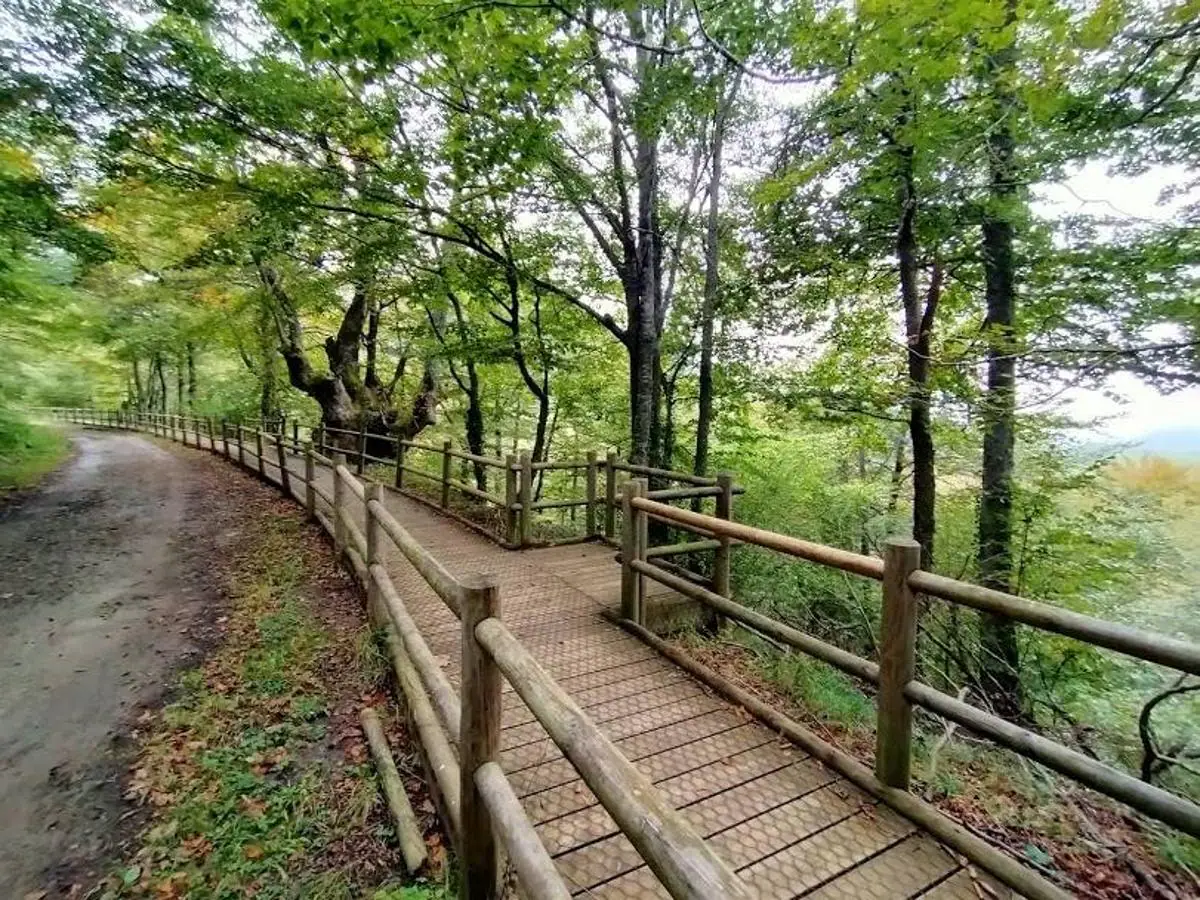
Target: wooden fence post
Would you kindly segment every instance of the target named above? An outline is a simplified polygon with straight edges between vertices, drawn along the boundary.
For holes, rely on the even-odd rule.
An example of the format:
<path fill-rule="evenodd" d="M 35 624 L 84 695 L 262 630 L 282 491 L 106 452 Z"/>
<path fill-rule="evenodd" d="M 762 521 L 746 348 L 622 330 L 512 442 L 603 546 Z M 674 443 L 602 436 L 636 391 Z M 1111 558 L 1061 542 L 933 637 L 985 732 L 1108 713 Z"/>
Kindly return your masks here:
<path fill-rule="evenodd" d="M 346 541 L 346 531 L 343 517 L 346 486 L 339 472 L 339 468 L 344 467 L 346 462 L 345 454 L 336 451 L 332 456 L 333 470 L 333 507 L 334 541 L 336 558 L 340 561 Z"/>
<path fill-rule="evenodd" d="M 367 437 L 367 428 L 365 420 L 360 424 L 360 432 L 358 438 L 358 451 L 356 465 L 356 473 L 361 476 L 365 468 Z"/>
<path fill-rule="evenodd" d="M 323 421 L 318 423 L 317 429 L 317 433 L 315 442 L 319 453 L 323 456 L 328 456 L 327 450 L 325 444 L 325 427 Z"/>
<path fill-rule="evenodd" d="M 244 440 L 244 430 L 241 421 L 237 422 L 236 434 L 238 449 L 238 461 L 240 466 L 245 467 Z"/>
<path fill-rule="evenodd" d="M 227 420 L 223 418 L 221 421 L 221 437 L 224 455 L 227 459 L 230 458 L 230 454 L 228 432 L 228 425 Z"/>
<path fill-rule="evenodd" d="M 527 450 L 520 455 L 521 477 L 519 485 L 520 511 L 520 546 L 525 547 L 531 543 L 533 488 L 532 490 L 533 477 L 532 462 L 530 454 Z"/>
<path fill-rule="evenodd" d="M 597 464 L 598 454 L 594 450 L 588 452 L 587 459 L 586 485 L 585 532 L 587 537 L 591 537 L 595 534 L 596 528 Z"/>
<path fill-rule="evenodd" d="M 200 449 L 202 445 L 201 432 L 201 419 L 198 417 L 193 417 L 194 431 L 196 444 L 196 448 Z"/>
<path fill-rule="evenodd" d="M 462 629 L 461 646 L 461 721 L 459 741 L 462 824 L 462 855 L 463 875 L 460 897 L 464 900 L 491 900 L 498 896 L 499 874 L 497 844 L 486 805 L 474 779 L 475 773 L 483 763 L 498 761 L 500 750 L 502 687 L 500 670 L 475 636 L 476 626 L 486 619 L 500 616 L 499 587 L 487 576 L 477 576 L 464 584 L 460 613 Z"/>
<path fill-rule="evenodd" d="M 305 445 L 304 453 L 305 459 L 305 507 L 307 515 L 310 520 L 315 519 L 316 508 L 315 503 L 315 490 L 314 486 L 315 474 L 315 462 L 312 442 L 310 439 Z"/>
<path fill-rule="evenodd" d="M 517 466 L 518 462 L 516 455 L 509 454 L 506 458 L 505 465 L 505 534 L 507 542 L 511 545 L 519 543 L 518 524 L 518 513 L 515 507 L 518 500 Z"/>
<path fill-rule="evenodd" d="M 291 494 L 290 485 L 290 474 L 287 465 L 287 460 L 285 454 L 283 433 L 277 432 L 274 437 L 280 470 L 281 487 L 285 496 L 290 498 Z"/>
<path fill-rule="evenodd" d="M 877 701 L 876 777 L 891 787 L 907 791 L 910 783 L 912 732 L 912 708 L 903 691 L 915 674 L 915 655 L 918 607 L 915 595 L 908 585 L 908 577 L 920 564 L 920 544 L 908 539 L 891 538 L 884 543 L 883 601 L 880 642 L 880 677 Z"/>
<path fill-rule="evenodd" d="M 645 513 L 632 507 L 632 498 L 646 496 L 647 482 L 643 479 L 630 479 L 624 483 L 622 493 L 622 545 L 621 616 L 642 625 L 643 620 L 642 599 L 642 576 L 632 568 L 632 560 L 642 560 L 645 556 L 645 541 L 644 537 L 646 517 Z"/>
<path fill-rule="evenodd" d="M 367 576 L 367 610 L 374 610 L 378 601 L 378 590 L 374 576 L 370 573 L 370 567 L 377 563 L 382 563 L 381 552 L 384 545 L 381 539 L 381 527 L 371 506 L 372 501 L 382 502 L 382 486 L 374 482 L 365 482 L 364 487 L 364 503 Z"/>
<path fill-rule="evenodd" d="M 611 539 L 615 537 L 615 515 L 617 503 L 616 482 L 616 467 L 617 457 L 616 453 L 609 451 L 606 457 L 605 531 L 605 536 Z"/>
<path fill-rule="evenodd" d="M 713 581 L 713 591 L 725 597 L 731 597 L 730 573 L 731 561 L 731 542 L 727 535 L 719 536 L 720 545 L 715 554 Z M 716 477 L 721 492 L 716 498 L 716 517 L 728 521 L 732 521 L 733 509 L 733 475 L 728 472 L 719 472 Z"/>
<path fill-rule="evenodd" d="M 301 451 L 299 439 L 299 428 L 298 419 L 294 419 L 292 422 L 292 442 L 291 446 L 292 452 L 299 454 Z"/>
<path fill-rule="evenodd" d="M 397 489 L 403 489 L 404 483 L 404 471 L 405 449 L 404 440 L 397 436 L 396 451 L 396 466 L 394 484 Z"/>
<path fill-rule="evenodd" d="M 260 427 L 255 430 L 257 455 L 258 459 L 258 469 L 260 476 L 265 479 L 266 473 L 262 423 L 260 420 Z"/>
<path fill-rule="evenodd" d="M 450 439 L 444 439 L 442 449 L 442 460 L 441 491 L 440 504 L 443 509 L 449 506 L 451 468 L 452 459 L 450 455 L 451 443 Z"/>

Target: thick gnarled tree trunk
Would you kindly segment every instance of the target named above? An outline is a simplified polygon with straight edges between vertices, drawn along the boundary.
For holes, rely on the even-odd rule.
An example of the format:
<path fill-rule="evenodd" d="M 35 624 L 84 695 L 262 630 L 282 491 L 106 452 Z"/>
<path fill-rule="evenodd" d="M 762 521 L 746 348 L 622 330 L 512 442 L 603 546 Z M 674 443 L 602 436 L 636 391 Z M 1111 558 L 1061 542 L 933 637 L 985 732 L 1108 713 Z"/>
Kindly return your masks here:
<path fill-rule="evenodd" d="M 433 359 L 426 360 L 420 384 L 407 414 L 397 409 L 390 392 L 377 385 L 369 387 L 360 372 L 359 351 L 368 317 L 368 292 L 361 283 L 356 286 L 336 335 L 326 339 L 324 347 L 330 371 L 320 373 L 313 369 L 303 345 L 303 331 L 298 312 L 283 285 L 278 271 L 267 261 L 259 259 L 256 264 L 260 280 L 271 298 L 279 333 L 280 351 L 286 365 L 290 383 L 316 401 L 321 409 L 323 423 L 326 427 L 356 432 L 365 428 L 368 436 L 367 454 L 386 458 L 395 453 L 392 441 L 381 439 L 387 437 L 411 440 L 434 420 L 437 391 L 437 373 Z M 352 438 L 340 442 L 348 449 L 355 449 Z"/>

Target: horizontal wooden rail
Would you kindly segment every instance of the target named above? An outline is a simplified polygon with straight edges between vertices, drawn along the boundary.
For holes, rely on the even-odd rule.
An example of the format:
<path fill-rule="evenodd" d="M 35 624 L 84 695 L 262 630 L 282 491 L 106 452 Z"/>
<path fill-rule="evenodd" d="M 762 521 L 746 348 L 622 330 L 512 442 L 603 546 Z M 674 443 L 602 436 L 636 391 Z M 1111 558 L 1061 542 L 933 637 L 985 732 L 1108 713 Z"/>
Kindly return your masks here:
<path fill-rule="evenodd" d="M 636 558 L 631 564 L 633 570 L 671 588 L 684 595 L 704 603 L 720 613 L 745 624 L 775 639 L 779 640 L 844 672 L 872 684 L 879 683 L 879 665 L 784 624 L 700 586 Z"/>
<path fill-rule="evenodd" d="M 499 834 L 509 858 L 518 876 L 523 893 L 533 900 L 569 900 L 570 894 L 549 855 L 533 827 L 499 764 L 492 760 L 480 766 L 474 774 L 474 780 L 488 808 L 494 830 Z"/>
<path fill-rule="evenodd" d="M 644 555 L 648 558 L 657 558 L 699 552 L 705 552 L 719 549 L 724 545 L 718 540 L 702 540 L 660 546 L 648 547 Z"/>
<path fill-rule="evenodd" d="M 634 474 L 657 477 L 702 486 L 714 486 L 718 483 L 716 478 L 701 476 L 659 468 L 617 461 L 613 465 L 615 469 Z"/>
<path fill-rule="evenodd" d="M 923 571 L 915 571 L 909 577 L 908 582 L 913 590 L 1060 634 L 1195 675 L 1200 675 L 1200 645 L 1081 614 L 1068 610 Z"/>
<path fill-rule="evenodd" d="M 335 477 L 341 478 L 351 491 L 359 500 L 363 500 L 365 496 L 365 490 L 361 481 L 344 465 L 339 465 L 334 468 Z"/>
<path fill-rule="evenodd" d="M 1200 674 L 1200 646 L 1153 634 L 919 570 L 919 548 L 911 541 L 889 541 L 887 561 L 811 543 L 665 505 L 645 498 L 644 482 L 627 499 L 632 515 L 651 515 L 816 562 L 884 581 L 884 600 L 880 666 L 814 638 L 649 562 L 651 551 L 633 542 L 634 557 L 622 563 L 628 571 L 658 582 L 768 636 L 800 650 L 862 680 L 878 685 L 877 775 L 892 787 L 907 789 L 911 747 L 911 704 L 917 705 L 1193 836 L 1200 837 L 1200 805 L 1129 775 L 913 679 L 917 594 L 930 595 L 1194 674 Z M 637 605 L 625 604 L 637 614 Z"/>
<path fill-rule="evenodd" d="M 533 462 L 531 466 L 532 471 L 565 471 L 585 469 L 589 466 L 589 462 L 585 460 L 580 460 L 576 461 L 545 461 Z"/>
<path fill-rule="evenodd" d="M 562 690 L 499 620 L 489 617 L 475 627 L 475 636 L 568 759 L 673 897 L 706 898 L 713 900 L 735 900 L 752 897 L 751 892 L 633 765 L 612 745 L 566 692 Z"/>
<path fill-rule="evenodd" d="M 403 528 L 381 502 L 373 500 L 368 503 L 370 510 L 393 543 L 453 613 L 459 614 L 463 590 L 461 585 L 442 565 Z"/>
<path fill-rule="evenodd" d="M 317 497 L 321 498 L 326 504 L 332 505 L 333 501 L 333 497 L 325 489 L 315 482 L 312 485 L 312 489 Z"/>
<path fill-rule="evenodd" d="M 722 487 L 714 485 L 715 486 L 700 486 L 684 488 L 673 488 L 648 491 L 647 499 L 656 500 L 661 502 L 671 500 L 714 497 L 719 496 L 722 492 Z"/>
<path fill-rule="evenodd" d="M 967 830 L 913 794 L 884 784 L 863 764 L 847 753 L 836 748 L 810 730 L 749 691 L 739 686 L 637 623 L 606 613 L 606 617 L 613 618 L 627 631 L 658 651 L 721 695 L 769 725 L 772 730 L 795 743 L 812 756 L 842 775 L 858 787 L 876 797 L 991 874 L 1029 900 L 1071 900 L 1071 895 Z"/>
<path fill-rule="evenodd" d="M 1165 823 L 1200 838 L 1200 806 L 1184 798 L 1116 770 L 1098 761 L 970 705 L 922 683 L 914 681 L 904 687 L 904 694 L 913 702 L 972 731 Z"/>
<path fill-rule="evenodd" d="M 445 673 L 438 663 L 408 612 L 385 569 L 377 563 L 369 566 L 369 573 L 379 593 L 383 607 L 401 640 L 405 651 L 433 705 L 443 726 L 448 734 L 458 735 L 461 724 L 461 705 L 458 696 Z"/>
<path fill-rule="evenodd" d="M 715 517 L 682 509 L 651 500 L 638 498 L 633 501 L 633 506 L 661 519 L 701 529 L 714 536 L 724 536 L 832 567 L 879 580 L 883 577 L 883 563 L 881 559 L 838 549 Z"/>
<path fill-rule="evenodd" d="M 503 469 L 506 466 L 504 460 L 499 459 L 476 454 L 463 450 L 451 449 L 446 451 L 451 457 L 486 466 Z M 442 452 L 441 448 L 437 448 L 436 452 Z"/>
<path fill-rule="evenodd" d="M 549 499 L 532 502 L 531 507 L 534 510 L 561 509 L 583 507 L 587 506 L 589 501 L 585 499 Z M 519 510 L 521 507 L 519 503 L 514 506 Z"/>

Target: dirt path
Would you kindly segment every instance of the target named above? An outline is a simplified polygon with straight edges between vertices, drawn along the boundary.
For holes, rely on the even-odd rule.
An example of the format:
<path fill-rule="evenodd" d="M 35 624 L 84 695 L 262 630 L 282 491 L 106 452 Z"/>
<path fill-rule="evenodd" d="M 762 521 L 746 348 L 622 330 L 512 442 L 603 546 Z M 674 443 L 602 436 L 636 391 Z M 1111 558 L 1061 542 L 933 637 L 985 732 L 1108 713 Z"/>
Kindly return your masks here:
<path fill-rule="evenodd" d="M 122 814 L 120 776 L 128 754 L 127 734 L 145 706 L 158 702 L 174 668 L 195 658 L 215 612 L 206 600 L 215 597 L 204 561 L 230 539 L 210 501 L 215 461 L 197 464 L 138 436 L 78 434 L 73 460 L 40 489 L 0 512 L 0 747 L 0 897 L 22 898 L 48 889 L 52 896 L 113 851 Z"/>

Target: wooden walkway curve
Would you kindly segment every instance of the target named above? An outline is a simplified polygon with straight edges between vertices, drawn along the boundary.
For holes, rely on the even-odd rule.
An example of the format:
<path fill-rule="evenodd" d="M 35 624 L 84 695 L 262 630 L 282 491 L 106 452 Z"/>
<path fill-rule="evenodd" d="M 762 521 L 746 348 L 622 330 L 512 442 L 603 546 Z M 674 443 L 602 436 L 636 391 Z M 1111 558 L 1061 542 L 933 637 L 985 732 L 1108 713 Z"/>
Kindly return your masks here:
<path fill-rule="evenodd" d="M 1015 897 L 1012 891 L 970 866 L 911 823 L 706 688 L 681 669 L 600 615 L 619 606 L 620 569 L 609 546 L 593 543 L 511 552 L 415 500 L 386 490 L 384 504 L 411 535 L 456 576 L 487 572 L 500 581 L 501 619 L 629 760 L 640 769 L 735 871 L 763 900 L 789 900 L 800 897 L 959 900 Z M 605 898 L 652 898 L 669 896 L 517 695 L 505 686 L 501 763 L 538 833 L 574 896 Z M 386 564 L 396 588 L 432 650 L 457 686 L 461 627 L 453 614 L 402 555 L 391 549 Z M 332 496 L 332 474 L 320 467 L 316 481 Z M 267 460 L 265 477 L 279 484 L 279 469 Z M 288 469 L 303 472 L 303 458 L 292 456 Z M 292 492 L 302 502 L 300 479 L 293 479 Z M 363 506 L 350 497 L 355 512 Z"/>

